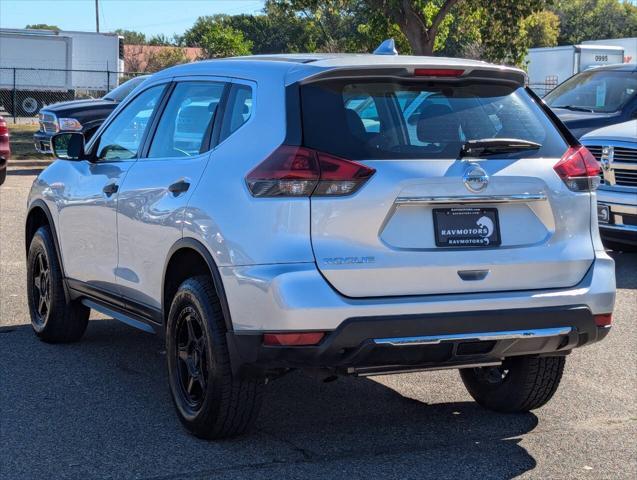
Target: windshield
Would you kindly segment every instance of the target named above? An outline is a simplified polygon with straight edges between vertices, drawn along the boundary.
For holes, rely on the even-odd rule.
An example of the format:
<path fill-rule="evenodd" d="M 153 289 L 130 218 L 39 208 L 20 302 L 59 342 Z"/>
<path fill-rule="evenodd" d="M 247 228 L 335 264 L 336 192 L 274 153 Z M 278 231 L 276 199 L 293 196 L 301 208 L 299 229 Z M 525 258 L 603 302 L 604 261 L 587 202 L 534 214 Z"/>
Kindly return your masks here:
<path fill-rule="evenodd" d="M 301 89 L 304 145 L 308 147 L 350 159 L 410 159 L 417 158 L 458 159 L 467 141 L 491 139 L 499 144 L 511 139 L 527 143 L 540 144 L 538 148 L 491 148 L 494 156 L 504 158 L 560 157 L 566 149 L 566 144 L 546 115 L 529 97 L 525 90 L 500 84 L 479 82 L 456 84 L 415 81 L 389 81 L 380 80 L 331 80 L 304 85 Z"/>
<path fill-rule="evenodd" d="M 553 108 L 565 107 L 575 110 L 584 110 L 593 112 L 606 113 L 618 111 L 637 94 L 637 72 L 598 70 L 592 70 L 576 75 L 554 89 L 544 99 L 549 106 Z"/>
<path fill-rule="evenodd" d="M 104 96 L 103 99 L 112 101 L 117 102 L 121 102 L 130 92 L 144 81 L 148 76 L 144 75 L 130 79 L 114 89 Z"/>

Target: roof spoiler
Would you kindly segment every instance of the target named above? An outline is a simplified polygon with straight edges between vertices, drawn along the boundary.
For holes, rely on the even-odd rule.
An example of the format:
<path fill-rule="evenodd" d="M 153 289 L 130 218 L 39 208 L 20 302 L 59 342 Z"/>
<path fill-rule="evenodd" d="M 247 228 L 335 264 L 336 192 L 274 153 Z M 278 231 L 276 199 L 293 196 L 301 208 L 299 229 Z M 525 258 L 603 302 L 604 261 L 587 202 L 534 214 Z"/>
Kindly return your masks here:
<path fill-rule="evenodd" d="M 305 78 L 298 83 L 304 84 L 327 79 L 353 79 L 372 76 L 377 77 L 385 77 L 398 80 L 406 80 L 441 81 L 455 83 L 467 81 L 482 81 L 509 84 L 513 86 L 522 87 L 526 85 L 527 76 L 523 70 L 507 67 L 499 67 L 486 64 L 482 66 L 442 65 L 438 64 L 432 65 L 417 65 L 378 66 L 344 67 L 330 68 Z M 449 75 L 449 71 L 455 74 Z"/>

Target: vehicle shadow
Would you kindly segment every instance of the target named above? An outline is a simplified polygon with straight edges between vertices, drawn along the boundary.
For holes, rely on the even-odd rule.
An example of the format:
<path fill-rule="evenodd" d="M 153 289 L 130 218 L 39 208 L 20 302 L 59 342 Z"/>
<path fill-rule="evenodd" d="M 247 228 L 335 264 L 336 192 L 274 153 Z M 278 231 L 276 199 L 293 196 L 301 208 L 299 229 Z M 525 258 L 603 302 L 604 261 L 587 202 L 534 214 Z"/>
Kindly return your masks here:
<path fill-rule="evenodd" d="M 538 421 L 534 415 L 498 415 L 482 409 L 468 399 L 434 405 L 399 393 L 421 391 L 416 397 L 427 397 L 426 375 L 414 374 L 392 379 L 395 390 L 371 379 L 346 378 L 327 384 L 299 372 L 270 383 L 258 423 L 252 433 L 234 440 L 211 442 L 196 439 L 185 432 L 174 413 L 166 384 L 165 359 L 160 338 L 133 330 L 112 320 L 92 320 L 83 341 L 68 345 L 48 345 L 37 340 L 28 326 L 0 328 L 0 479 L 27 478 L 252 478 L 364 478 L 512 478 L 534 468 L 537 462 L 519 443 L 519 436 L 534 429 Z M 439 382 L 430 388 L 445 389 L 445 383 Z"/>
<path fill-rule="evenodd" d="M 637 253 L 614 252 L 610 252 L 610 256 L 615 260 L 617 288 L 630 289 L 637 289 Z"/>

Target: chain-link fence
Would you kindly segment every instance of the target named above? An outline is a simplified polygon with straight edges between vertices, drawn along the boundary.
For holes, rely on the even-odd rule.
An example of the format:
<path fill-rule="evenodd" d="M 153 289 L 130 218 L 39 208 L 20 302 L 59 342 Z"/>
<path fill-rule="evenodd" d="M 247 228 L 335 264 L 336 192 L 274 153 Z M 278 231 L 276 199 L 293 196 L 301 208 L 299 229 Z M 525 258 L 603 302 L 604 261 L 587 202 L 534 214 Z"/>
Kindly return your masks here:
<path fill-rule="evenodd" d="M 544 83 L 531 83 L 528 85 L 538 96 L 543 97 L 555 88 L 558 84 L 558 76 L 546 76 Z"/>
<path fill-rule="evenodd" d="M 136 72 L 126 72 L 91 70 L 73 70 L 25 68 L 4 68 L 0 69 L 0 113 L 7 121 L 15 123 L 27 122 L 36 118 L 41 108 L 59 102 L 81 99 L 100 98 L 124 82 L 141 74 Z"/>

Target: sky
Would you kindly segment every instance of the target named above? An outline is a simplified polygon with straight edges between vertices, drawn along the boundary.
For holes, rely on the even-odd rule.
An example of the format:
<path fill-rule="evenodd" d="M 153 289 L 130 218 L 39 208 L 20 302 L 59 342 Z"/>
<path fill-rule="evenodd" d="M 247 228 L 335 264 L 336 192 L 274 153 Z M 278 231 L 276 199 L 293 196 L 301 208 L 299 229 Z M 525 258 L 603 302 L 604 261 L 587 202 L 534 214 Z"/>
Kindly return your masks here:
<path fill-rule="evenodd" d="M 246 13 L 250 14 L 259 13 L 263 8 L 264 0 L 99 0 L 100 31 L 107 32 L 119 28 L 140 31 L 148 35 L 163 33 L 170 36 L 174 33 L 182 33 L 191 26 L 199 16 L 221 13 L 232 14 Z M 57 26 L 64 30 L 95 31 L 95 0 L 0 0 L 0 28 L 23 28 L 28 24 L 44 23 Z"/>

